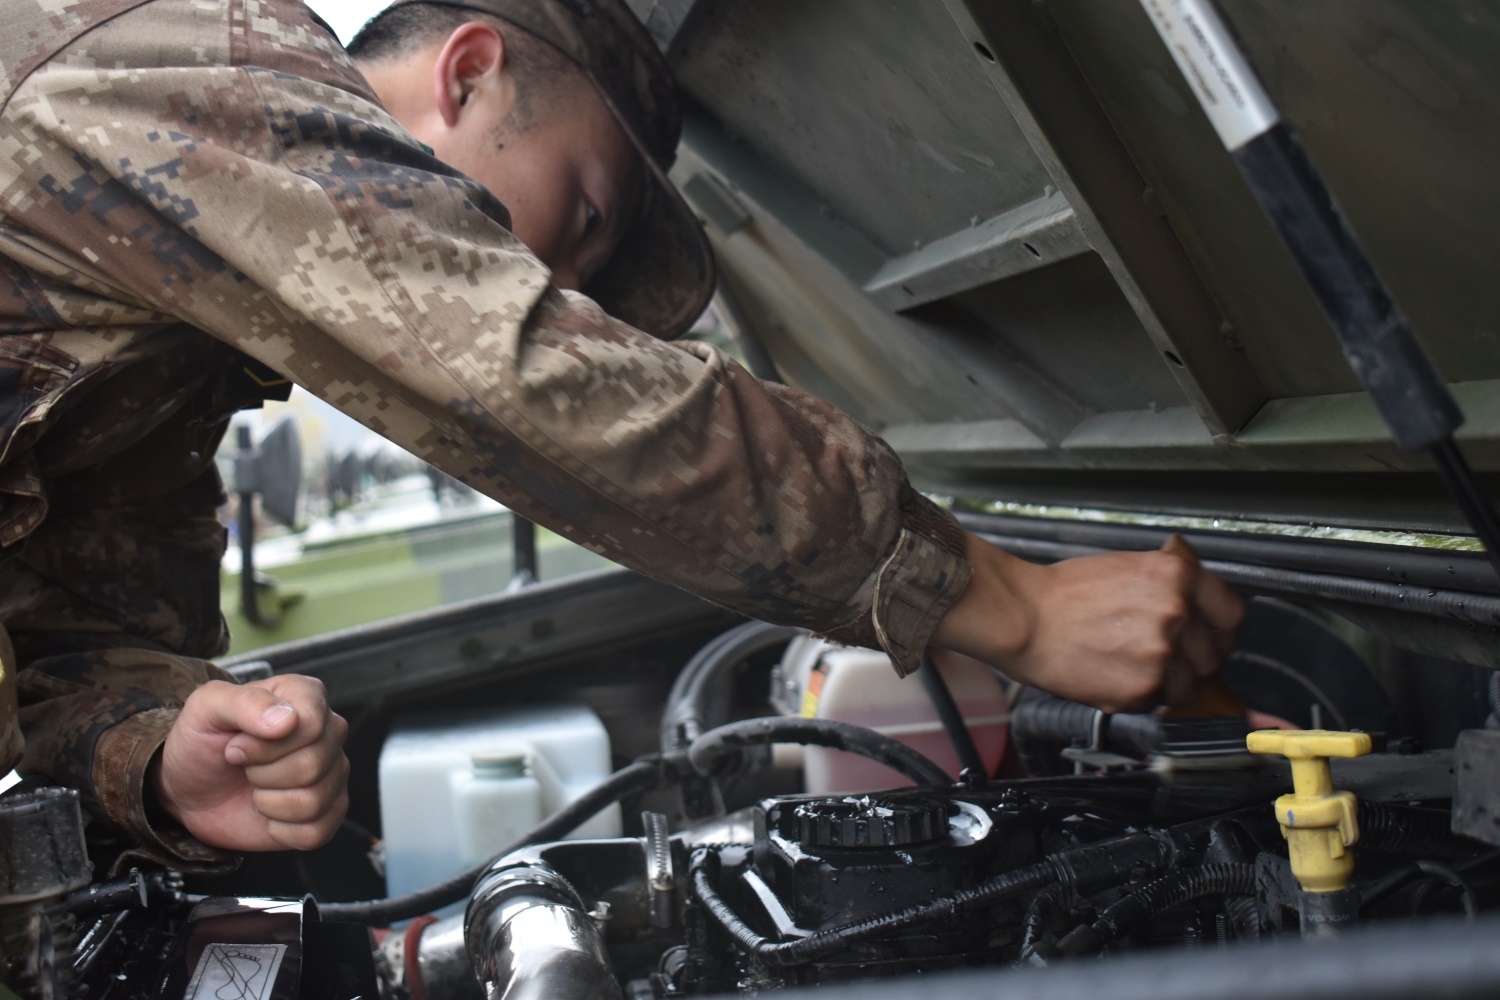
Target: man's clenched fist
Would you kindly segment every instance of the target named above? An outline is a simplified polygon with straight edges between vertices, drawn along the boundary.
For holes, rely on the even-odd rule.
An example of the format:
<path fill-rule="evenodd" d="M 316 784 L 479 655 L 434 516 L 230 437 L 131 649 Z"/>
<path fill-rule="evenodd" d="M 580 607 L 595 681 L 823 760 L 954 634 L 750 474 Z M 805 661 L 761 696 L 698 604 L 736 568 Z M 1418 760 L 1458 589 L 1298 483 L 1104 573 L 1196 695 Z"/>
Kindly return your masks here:
<path fill-rule="evenodd" d="M 1191 550 L 1178 538 L 1161 551 L 1114 553 L 1079 557 L 1043 567 L 1024 562 L 971 535 L 967 552 L 975 572 L 967 588 L 940 623 L 933 644 L 996 665 L 1014 680 L 1111 712 L 1144 711 L 1158 705 L 1190 702 L 1204 680 L 1216 674 L 1231 648 L 1244 615 L 1244 603 L 1223 582 L 1199 565 Z"/>
<path fill-rule="evenodd" d="M 148 779 L 162 807 L 197 839 L 212 846 L 238 851 L 309 850 L 328 841 L 346 814 L 349 764 L 341 749 L 348 723 L 328 708 L 322 683 L 310 677 L 284 675 L 242 686 L 214 680 L 189 696 Z"/>

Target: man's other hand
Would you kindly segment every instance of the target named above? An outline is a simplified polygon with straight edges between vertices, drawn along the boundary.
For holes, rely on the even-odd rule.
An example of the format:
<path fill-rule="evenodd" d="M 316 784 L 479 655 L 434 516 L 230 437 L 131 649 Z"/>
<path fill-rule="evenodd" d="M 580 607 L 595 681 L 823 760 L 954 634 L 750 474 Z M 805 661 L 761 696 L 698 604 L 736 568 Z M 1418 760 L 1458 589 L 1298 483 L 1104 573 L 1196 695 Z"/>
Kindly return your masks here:
<path fill-rule="evenodd" d="M 1102 554 L 1039 566 L 1019 560 L 970 535 L 967 551 L 974 571 L 969 586 L 941 622 L 932 642 L 993 664 L 1013 679 L 1110 712 L 1143 711 L 1162 703 L 1177 704 L 1191 700 L 1202 679 L 1217 672 L 1231 648 L 1244 615 L 1243 602 L 1221 580 L 1199 566 L 1189 552 L 1171 551 Z"/>
<path fill-rule="evenodd" d="M 239 851 L 308 850 L 328 842 L 347 811 L 348 761 L 341 750 L 348 723 L 328 708 L 322 683 L 313 678 L 284 675 L 242 686 L 214 680 L 189 696 L 148 779 L 164 809 L 200 841 L 215 847 Z"/>

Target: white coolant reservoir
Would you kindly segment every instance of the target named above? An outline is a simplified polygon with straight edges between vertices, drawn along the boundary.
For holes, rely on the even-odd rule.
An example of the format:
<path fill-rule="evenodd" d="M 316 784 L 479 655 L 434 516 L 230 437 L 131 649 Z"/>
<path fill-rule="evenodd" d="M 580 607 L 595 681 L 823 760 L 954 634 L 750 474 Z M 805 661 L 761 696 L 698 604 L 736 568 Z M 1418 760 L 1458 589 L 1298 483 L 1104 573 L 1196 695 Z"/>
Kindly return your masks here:
<path fill-rule="evenodd" d="M 515 841 L 542 820 L 542 791 L 533 755 L 525 750 L 514 749 L 473 755 L 470 770 L 451 775 L 459 856 L 478 859 L 492 856 Z"/>
<path fill-rule="evenodd" d="M 799 637 L 790 643 L 774 675 L 773 703 L 785 714 L 843 721 L 875 729 L 921 752 L 955 777 L 961 769 L 958 758 L 918 677 L 899 678 L 883 651 L 842 647 L 809 637 Z M 987 769 L 993 773 L 1004 753 L 1008 724 L 1008 706 L 1002 681 L 988 666 L 966 658 L 951 658 L 940 661 L 939 668 L 963 716 Z M 807 747 L 802 757 L 807 792 L 828 793 L 867 791 L 909 786 L 912 782 L 888 768 L 851 753 L 819 747 Z"/>
<path fill-rule="evenodd" d="M 421 713 L 399 716 L 382 749 L 379 762 L 379 789 L 388 894 L 401 895 L 433 885 L 495 854 L 546 817 L 608 777 L 612 766 L 608 735 L 596 714 L 585 705 L 551 705 Z M 612 805 L 570 835 L 575 838 L 614 837 L 621 833 L 620 807 Z"/>

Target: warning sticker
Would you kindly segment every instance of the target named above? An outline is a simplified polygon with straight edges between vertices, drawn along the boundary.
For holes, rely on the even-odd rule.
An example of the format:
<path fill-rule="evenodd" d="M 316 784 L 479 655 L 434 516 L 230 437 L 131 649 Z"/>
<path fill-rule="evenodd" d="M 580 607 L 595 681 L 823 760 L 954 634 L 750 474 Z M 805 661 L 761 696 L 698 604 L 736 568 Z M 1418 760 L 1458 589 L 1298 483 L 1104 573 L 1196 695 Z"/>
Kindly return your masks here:
<path fill-rule="evenodd" d="M 800 708 L 800 715 L 804 718 L 816 718 L 822 690 L 825 684 L 829 668 L 826 662 L 820 662 L 812 670 L 807 681 Z"/>
<path fill-rule="evenodd" d="M 1278 114 L 1209 0 L 1140 0 L 1144 8 L 1225 145 L 1232 152 L 1276 125 Z"/>
<path fill-rule="evenodd" d="M 185 994 L 185 1000 L 267 1000 L 271 997 L 277 974 L 287 948 L 286 944 L 210 944 L 204 950 Z"/>

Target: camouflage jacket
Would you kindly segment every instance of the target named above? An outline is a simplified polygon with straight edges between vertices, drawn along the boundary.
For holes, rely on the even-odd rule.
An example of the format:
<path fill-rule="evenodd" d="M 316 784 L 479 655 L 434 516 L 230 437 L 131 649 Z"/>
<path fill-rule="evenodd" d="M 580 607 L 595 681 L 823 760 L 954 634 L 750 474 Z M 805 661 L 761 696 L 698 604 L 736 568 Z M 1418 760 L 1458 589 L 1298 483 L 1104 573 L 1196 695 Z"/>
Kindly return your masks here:
<path fill-rule="evenodd" d="M 294 381 L 415 454 L 530 518 L 614 560 L 749 615 L 884 648 L 905 672 L 969 577 L 957 524 L 909 487 L 898 459 L 883 442 L 817 397 L 758 381 L 709 346 L 661 341 L 609 317 L 585 297 L 551 287 L 547 270 L 507 231 L 508 213 L 491 193 L 434 158 L 384 111 L 334 37 L 296 0 L 1 0 L 0 73 L 0 537 L 0 617 L 16 645 L 5 686 L 19 680 L 20 722 L 28 742 L 22 767 L 82 788 L 92 810 L 169 859 L 205 849 L 151 830 L 142 807 L 142 776 L 184 696 L 214 672 L 202 659 L 224 650 L 216 574 L 224 536 L 213 516 L 221 491 L 210 460 L 229 414 L 255 396 L 254 364 Z"/>

